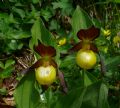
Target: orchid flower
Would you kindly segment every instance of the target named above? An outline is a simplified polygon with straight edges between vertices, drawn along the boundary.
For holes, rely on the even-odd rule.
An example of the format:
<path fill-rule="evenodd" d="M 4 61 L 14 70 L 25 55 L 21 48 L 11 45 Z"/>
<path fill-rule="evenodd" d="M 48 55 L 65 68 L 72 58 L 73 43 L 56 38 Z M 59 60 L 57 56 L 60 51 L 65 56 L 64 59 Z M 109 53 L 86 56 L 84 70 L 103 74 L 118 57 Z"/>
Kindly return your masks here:
<path fill-rule="evenodd" d="M 79 38 L 80 42 L 78 43 L 69 50 L 73 51 L 77 51 L 81 49 L 93 50 L 94 52 L 98 52 L 98 50 L 94 43 L 93 44 L 93 40 L 97 38 L 98 37 L 100 33 L 100 29 L 93 26 L 87 29 L 80 29 L 82 30 L 78 31 L 77 36 Z"/>

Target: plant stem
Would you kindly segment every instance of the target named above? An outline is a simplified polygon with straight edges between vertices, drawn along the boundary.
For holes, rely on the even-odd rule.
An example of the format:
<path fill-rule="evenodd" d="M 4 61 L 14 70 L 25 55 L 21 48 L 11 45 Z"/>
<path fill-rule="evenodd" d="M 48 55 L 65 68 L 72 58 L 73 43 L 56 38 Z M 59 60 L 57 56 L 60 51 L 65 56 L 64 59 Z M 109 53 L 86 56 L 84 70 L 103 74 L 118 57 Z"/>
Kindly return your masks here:
<path fill-rule="evenodd" d="M 82 76 L 83 82 L 83 86 L 85 86 L 85 80 L 84 82 L 85 78 L 85 75 L 84 77 L 86 70 L 84 68 L 82 71 Z"/>

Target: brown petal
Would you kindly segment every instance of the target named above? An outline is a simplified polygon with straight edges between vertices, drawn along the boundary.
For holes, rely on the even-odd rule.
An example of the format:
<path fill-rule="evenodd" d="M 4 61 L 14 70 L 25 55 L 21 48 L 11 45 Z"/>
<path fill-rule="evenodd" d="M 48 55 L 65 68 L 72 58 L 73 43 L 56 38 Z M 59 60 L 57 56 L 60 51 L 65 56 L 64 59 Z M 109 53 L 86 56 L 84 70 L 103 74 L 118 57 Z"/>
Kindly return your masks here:
<path fill-rule="evenodd" d="M 29 72 L 35 69 L 36 68 L 40 67 L 41 66 L 47 66 L 51 65 L 57 69 L 57 65 L 55 61 L 52 59 L 46 60 L 43 58 L 41 59 L 40 59 L 36 62 L 30 67 L 26 69 L 21 72 L 21 75 L 24 75 Z"/>
<path fill-rule="evenodd" d="M 62 86 L 64 92 L 67 93 L 68 92 L 68 88 L 65 80 L 64 75 L 61 71 L 58 71 L 58 77 L 60 81 L 60 85 Z"/>
<path fill-rule="evenodd" d="M 33 69 L 37 68 L 41 66 L 42 66 L 43 62 L 43 59 L 39 59 L 38 61 L 33 64 L 30 68 Z"/>
<path fill-rule="evenodd" d="M 58 67 L 57 68 L 57 63 L 52 59 L 51 58 L 50 65 L 51 65 L 57 69 Z"/>
<path fill-rule="evenodd" d="M 98 48 L 94 45 L 96 44 L 90 43 L 90 50 L 94 51 L 94 52 L 98 53 Z"/>
<path fill-rule="evenodd" d="M 80 42 L 78 43 L 71 48 L 68 52 L 74 52 L 79 51 L 82 47 L 82 42 Z"/>
<path fill-rule="evenodd" d="M 35 63 L 31 66 L 31 69 L 34 69 L 39 67 L 42 66 L 46 67 L 47 66 L 51 65 L 56 68 L 57 68 L 57 66 L 56 62 L 52 59 L 46 60 L 43 58 L 41 59 L 40 59 Z"/>
<path fill-rule="evenodd" d="M 101 69 L 101 76 L 102 78 L 105 74 L 106 70 L 106 68 L 103 57 L 101 55 L 99 51 L 98 54 L 100 59 Z"/>
<path fill-rule="evenodd" d="M 47 56 L 54 57 L 56 54 L 56 50 L 51 46 L 46 46 L 42 44 L 38 44 L 40 45 L 34 47 L 35 51 L 39 54 L 41 55 L 39 56 L 45 57 L 43 56 Z"/>
<path fill-rule="evenodd" d="M 87 29 L 82 29 L 79 31 L 78 31 L 77 35 L 80 40 L 85 40 L 83 39 L 87 40 L 87 39 L 91 41 L 98 37 L 100 33 L 100 29 L 98 28 L 96 28 L 93 26 Z"/>

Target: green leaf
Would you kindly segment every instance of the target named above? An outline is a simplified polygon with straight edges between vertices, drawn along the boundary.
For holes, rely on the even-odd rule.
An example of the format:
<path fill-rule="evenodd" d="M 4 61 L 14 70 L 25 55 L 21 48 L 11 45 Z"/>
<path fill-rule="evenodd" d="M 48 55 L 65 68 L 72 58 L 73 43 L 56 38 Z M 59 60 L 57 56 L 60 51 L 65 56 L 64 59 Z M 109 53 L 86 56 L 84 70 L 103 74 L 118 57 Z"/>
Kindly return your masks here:
<path fill-rule="evenodd" d="M 46 29 L 41 19 L 40 18 L 40 23 L 41 33 L 41 37 L 42 43 L 46 44 L 47 45 L 56 46 L 55 40 L 51 33 Z"/>
<path fill-rule="evenodd" d="M 52 20 L 50 23 L 50 25 L 49 29 L 52 30 L 56 30 L 60 29 L 60 26 L 56 20 Z"/>
<path fill-rule="evenodd" d="M 81 29 L 86 29 L 90 27 L 92 24 L 93 26 L 93 24 L 90 18 L 86 12 L 81 8 L 78 6 L 77 7 L 73 14 L 71 22 L 72 27 L 73 31 L 73 35 L 76 39 L 77 32 Z"/>
<path fill-rule="evenodd" d="M 14 69 L 14 67 L 13 66 L 9 66 L 9 67 L 5 69 L 1 72 L 0 73 L 0 78 L 2 79 L 7 78 L 11 76 Z"/>
<path fill-rule="evenodd" d="M 106 85 L 102 83 L 100 88 L 99 95 L 98 104 L 98 108 L 109 108 L 109 105 L 107 101 L 108 89 Z"/>
<path fill-rule="evenodd" d="M 110 0 L 111 2 L 116 3 L 120 3 L 120 0 Z"/>
<path fill-rule="evenodd" d="M 42 8 L 41 12 L 41 16 L 43 16 L 46 21 L 50 21 L 49 20 L 52 16 L 52 14 L 48 9 L 44 10 Z"/>
<path fill-rule="evenodd" d="M 11 50 L 16 50 L 17 48 L 17 44 L 18 44 L 17 40 L 10 40 L 10 43 L 8 43 L 8 49 Z"/>
<path fill-rule="evenodd" d="M 51 90 L 52 89 L 48 89 L 45 94 L 47 102 L 47 104 L 48 108 L 50 108 L 50 106 L 52 102 L 53 94 Z"/>
<path fill-rule="evenodd" d="M 14 31 L 16 32 L 11 32 L 9 33 L 9 37 L 13 39 L 20 39 L 29 38 L 30 36 L 30 34 L 26 32 L 22 31 Z"/>
<path fill-rule="evenodd" d="M 5 64 L 5 69 L 9 67 L 10 66 L 15 64 L 15 60 L 11 59 L 8 59 Z"/>
<path fill-rule="evenodd" d="M 36 45 L 38 44 L 38 38 L 41 42 L 41 34 L 40 21 L 38 18 L 34 23 L 31 30 L 33 43 Z"/>
<path fill-rule="evenodd" d="M 40 2 L 42 0 L 33 0 L 31 1 L 35 4 Z"/>
<path fill-rule="evenodd" d="M 29 45 L 30 45 L 31 48 L 33 44 L 34 45 L 37 45 L 38 44 L 38 40 L 42 43 L 47 45 L 56 46 L 55 40 L 51 34 L 45 27 L 41 19 L 38 18 L 35 22 L 31 30 L 32 36 L 32 38 Z"/>
<path fill-rule="evenodd" d="M 75 90 L 70 92 L 67 96 L 61 97 L 60 100 L 59 100 L 54 108 L 81 108 L 83 97 L 86 91 L 86 87 L 84 90 L 83 88 L 79 89 L 78 88 L 76 89 Z"/>
<path fill-rule="evenodd" d="M 74 65 L 75 61 L 75 55 L 71 55 L 67 56 L 64 60 L 61 60 L 60 67 L 61 68 L 70 68 L 74 66 L 75 64 Z"/>
<path fill-rule="evenodd" d="M 19 43 L 17 49 L 20 49 L 18 50 L 22 49 L 23 45 L 23 43 Z"/>
<path fill-rule="evenodd" d="M 67 15 L 69 16 L 71 13 L 73 9 L 72 2 L 71 2 L 67 0 L 62 1 L 62 0 L 61 1 L 57 2 L 59 1 L 55 2 L 53 2 L 52 5 L 53 5 L 53 9 L 55 9 L 60 8 L 61 10 L 61 15 L 64 15 L 62 16 Z"/>
<path fill-rule="evenodd" d="M 7 93 L 7 92 L 6 88 L 0 88 L 0 94 L 2 95 L 6 95 Z"/>
<path fill-rule="evenodd" d="M 0 63 L 0 68 L 4 69 L 4 64 L 1 60 Z"/>
<path fill-rule="evenodd" d="M 30 49 L 34 50 L 33 49 L 34 44 L 35 46 L 34 40 L 32 37 L 29 42 L 29 45 Z"/>
<path fill-rule="evenodd" d="M 3 18 L 4 19 L 8 19 L 9 17 L 10 16 L 6 13 L 0 13 L 0 19 Z"/>
<path fill-rule="evenodd" d="M 107 87 L 104 83 L 98 82 L 88 87 L 84 96 L 83 103 L 81 108 L 89 108 L 87 107 L 92 108 L 109 108 L 108 101 L 107 103 L 108 89 Z"/>
<path fill-rule="evenodd" d="M 105 65 L 108 71 L 109 70 L 114 70 L 118 69 L 118 65 L 120 65 L 120 56 L 114 56 L 116 57 L 111 57 L 106 59 L 105 64 Z"/>
<path fill-rule="evenodd" d="M 17 2 L 17 0 L 8 0 L 11 2 Z"/>
<path fill-rule="evenodd" d="M 99 28 L 101 28 L 102 27 L 102 23 L 97 19 L 96 18 L 92 18 L 92 21 L 95 26 Z"/>
<path fill-rule="evenodd" d="M 9 29 L 9 25 L 7 24 L 7 22 L 5 22 L 5 20 L 0 20 L 0 30 L 4 35 L 6 32 L 8 32 Z M 8 19 L 7 19 L 8 20 Z M 5 36 L 5 35 L 4 36 Z M 3 37 L 4 38 L 4 37 Z M 6 37 L 5 38 L 6 38 Z"/>
<path fill-rule="evenodd" d="M 14 7 L 12 8 L 13 12 L 17 13 L 22 19 L 25 17 L 25 11 L 21 9 Z"/>
<path fill-rule="evenodd" d="M 83 88 L 77 88 L 68 93 L 66 96 L 61 96 L 58 100 L 56 106 L 53 108 L 109 108 L 109 106 L 107 100 L 108 90 L 105 84 L 104 84 L 99 81 L 99 82 L 93 84 L 87 87 Z M 103 94 L 103 98 L 102 96 Z"/>
<path fill-rule="evenodd" d="M 9 21 L 8 19 L 9 23 L 17 23 L 17 22 L 14 17 L 12 13 L 9 15 Z"/>
<path fill-rule="evenodd" d="M 96 82 L 97 82 L 96 76 L 95 78 L 91 73 L 90 73 L 86 71 L 84 73 L 84 86 L 88 86 Z"/>
<path fill-rule="evenodd" d="M 61 8 L 62 9 L 69 7 L 69 4 L 68 3 L 63 1 L 64 2 L 54 2 L 52 3 L 53 7 L 53 9 Z"/>
<path fill-rule="evenodd" d="M 15 90 L 14 95 L 16 103 L 17 108 L 40 108 L 40 101 L 39 103 L 40 98 L 39 94 L 35 88 L 34 85 L 35 81 L 35 77 L 34 72 L 31 72 L 25 76 L 20 82 L 16 89 Z"/>
<path fill-rule="evenodd" d="M 47 105 L 47 108 L 52 108 L 57 99 L 56 95 L 55 94 L 51 88 L 49 88 L 49 89 L 45 91 L 46 103 L 47 103 L 46 107 Z"/>

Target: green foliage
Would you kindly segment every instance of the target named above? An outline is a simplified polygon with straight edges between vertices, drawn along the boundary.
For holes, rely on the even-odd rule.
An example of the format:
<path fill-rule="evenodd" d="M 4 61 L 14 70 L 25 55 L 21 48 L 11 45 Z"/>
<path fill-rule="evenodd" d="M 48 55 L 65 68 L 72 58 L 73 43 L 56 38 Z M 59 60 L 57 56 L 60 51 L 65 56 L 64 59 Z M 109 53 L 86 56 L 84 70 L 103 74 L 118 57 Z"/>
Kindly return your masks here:
<path fill-rule="evenodd" d="M 21 42 L 21 39 L 29 38 L 30 36 L 31 35 L 27 32 L 22 30 L 23 29 L 19 29 L 16 27 L 20 25 L 18 23 L 14 18 L 14 17 L 12 13 L 10 15 L 3 13 L 1 13 L 0 16 L 0 42 L 2 45 L 0 46 L 1 52 L 1 53 L 5 53 L 9 54 L 13 52 L 14 51 L 21 49 L 23 46 L 23 42 Z M 10 26 L 13 25 L 15 26 Z"/>
<path fill-rule="evenodd" d="M 111 2 L 120 3 L 120 1 L 118 0 L 110 0 Z"/>
<path fill-rule="evenodd" d="M 3 95 L 7 94 L 7 90 L 5 88 L 1 88 L 0 90 L 0 94 Z"/>
<path fill-rule="evenodd" d="M 3 80 L 12 76 L 12 74 L 15 70 L 15 63 L 14 57 L 21 52 L 26 49 L 33 49 L 34 46 L 39 44 L 39 42 L 46 45 L 55 47 L 57 55 L 56 54 L 55 60 L 58 65 L 58 70 L 64 73 L 64 77 L 68 88 L 68 93 L 66 94 L 63 93 L 62 88 L 58 79 L 54 84 L 50 86 L 46 89 L 37 83 L 35 79 L 34 71 L 28 72 L 20 81 L 18 85 L 15 90 L 14 95 L 16 103 L 16 108 L 89 108 L 119 108 L 120 92 L 120 85 L 119 81 L 120 77 L 120 41 L 116 45 L 113 41 L 115 36 L 118 35 L 119 37 L 120 23 L 120 15 L 119 0 L 97 0 L 93 1 L 81 0 L 82 1 L 76 0 L 2 0 L 0 3 L 0 60 L 0 85 Z M 95 68 L 86 71 L 77 66 L 75 59 L 76 53 L 69 54 L 68 51 L 72 46 L 76 44 L 78 40 L 77 36 L 77 32 L 82 29 L 86 29 L 93 25 L 101 29 L 100 37 L 95 40 L 95 43 L 98 48 L 103 59 L 102 64 L 106 70 L 105 75 L 101 75 L 100 65 L 100 59 L 98 56 L 98 61 Z M 60 39 L 64 38 L 62 37 L 66 38 L 66 43 L 60 47 L 58 44 Z M 6 95 L 7 91 L 3 86 L 0 90 L 0 95 Z M 111 33 L 105 37 L 104 30 L 110 30 Z"/>
<path fill-rule="evenodd" d="M 41 40 L 41 34 L 40 30 L 41 32 L 40 27 L 40 23 L 39 19 L 37 19 L 34 24 L 31 30 L 32 36 L 32 41 L 30 41 L 34 44 L 33 45 L 35 44 L 36 46 L 38 43 L 38 39 Z M 33 47 L 33 46 L 32 45 L 32 47 Z"/>
<path fill-rule="evenodd" d="M 19 84 L 16 89 L 14 95 L 16 103 L 17 108 L 38 108 L 39 106 L 39 98 L 40 100 L 39 94 L 35 88 L 34 87 L 35 79 L 34 72 L 32 72 L 28 74 L 27 77 L 24 77 Z"/>
<path fill-rule="evenodd" d="M 49 31 L 47 30 L 43 24 L 42 20 L 38 18 L 35 22 L 33 26 L 32 25 L 31 34 L 32 32 L 32 37 L 30 41 L 29 45 L 31 49 L 35 46 L 33 45 L 37 45 L 38 43 L 39 42 L 40 42 L 47 45 L 55 46 L 55 41 L 53 37 Z"/>
<path fill-rule="evenodd" d="M 65 96 L 61 96 L 60 100 L 59 100 L 54 108 L 88 108 L 86 107 L 95 108 L 109 108 L 107 101 L 107 98 L 108 90 L 106 85 L 102 83 L 98 82 L 94 84 L 85 88 L 77 88 L 69 92 L 70 93 Z"/>
<path fill-rule="evenodd" d="M 42 0 L 33 0 L 31 1 L 35 4 L 40 2 Z"/>
<path fill-rule="evenodd" d="M 7 78 L 11 76 L 13 71 L 14 71 L 14 66 L 13 66 L 15 63 L 16 62 L 12 59 L 8 59 L 4 64 L 1 60 L 0 63 L 0 67 L 2 71 L 0 71 L 0 79 L 2 79 Z"/>
<path fill-rule="evenodd" d="M 71 2 L 68 0 L 60 0 L 59 2 L 55 2 L 51 3 L 53 4 L 53 9 L 57 9 L 60 8 L 62 12 L 62 15 L 70 15 L 73 10 L 72 2 Z"/>
<path fill-rule="evenodd" d="M 84 79 L 83 80 L 84 86 L 87 86 L 92 84 L 96 82 L 97 82 L 96 76 L 95 78 L 94 75 L 93 75 L 88 72 L 84 72 L 81 74 L 85 75 L 83 77 Z"/>
<path fill-rule="evenodd" d="M 107 71 L 112 70 L 113 71 L 118 70 L 118 66 L 120 63 L 120 56 L 116 56 L 112 58 L 111 57 L 106 59 L 105 63 L 107 70 Z"/>

